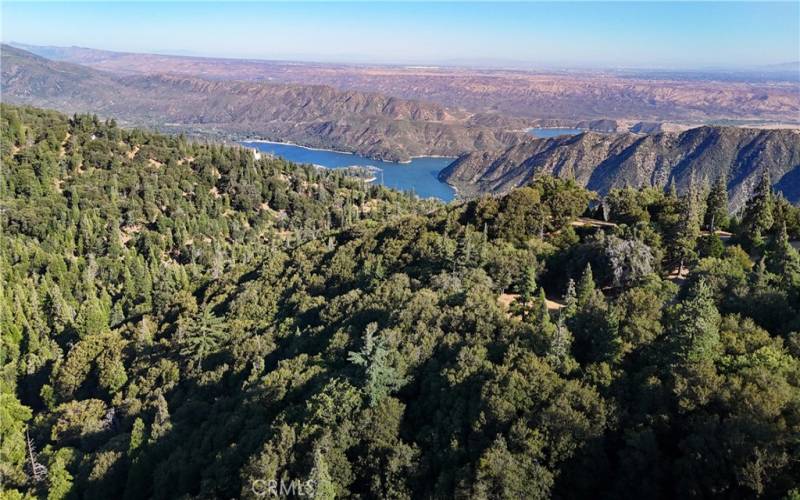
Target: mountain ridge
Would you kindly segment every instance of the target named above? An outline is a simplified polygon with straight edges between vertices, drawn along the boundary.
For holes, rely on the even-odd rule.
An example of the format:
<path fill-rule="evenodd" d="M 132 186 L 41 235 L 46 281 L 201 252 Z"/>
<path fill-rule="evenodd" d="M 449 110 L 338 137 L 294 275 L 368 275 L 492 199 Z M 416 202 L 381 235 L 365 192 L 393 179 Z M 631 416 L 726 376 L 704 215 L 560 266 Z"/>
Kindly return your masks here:
<path fill-rule="evenodd" d="M 550 174 L 561 177 L 572 177 L 583 186 L 603 194 L 614 188 L 651 186 L 664 188 L 673 181 L 679 189 L 686 187 L 691 176 L 712 180 L 723 174 L 727 176 L 731 209 L 738 210 L 749 197 L 762 172 L 768 170 L 777 189 L 793 203 L 800 201 L 800 184 L 797 173 L 800 169 L 800 132 L 792 130 L 769 130 L 714 126 L 704 126 L 677 133 L 669 132 L 640 136 L 629 134 L 604 135 L 590 132 L 568 137 L 528 140 L 499 152 L 470 153 L 459 158 L 440 173 L 440 179 L 454 186 L 463 194 L 500 193 L 528 183 L 538 174 Z"/>
<path fill-rule="evenodd" d="M 735 210 L 751 195 L 759 171 L 769 169 L 777 189 L 795 204 L 800 200 L 800 179 L 792 171 L 800 165 L 800 135 L 794 131 L 708 126 L 681 132 L 661 132 L 649 135 L 585 133 L 577 136 L 537 140 L 522 132 L 525 120 L 494 114 L 475 114 L 437 104 L 351 90 L 341 91 L 329 86 L 281 84 L 233 80 L 204 79 L 184 74 L 115 74 L 75 64 L 50 60 L 3 44 L 2 84 L 4 101 L 48 107 L 69 113 L 90 112 L 121 118 L 126 123 L 228 139 L 260 139 L 295 143 L 304 146 L 346 151 L 389 161 L 406 161 L 414 156 L 435 155 L 460 157 L 440 174 L 440 179 L 456 187 L 465 196 L 486 192 L 503 192 L 528 182 L 539 172 L 573 176 L 586 187 L 603 193 L 624 185 L 665 187 L 673 178 L 680 188 L 687 184 L 689 171 L 711 180 L 724 172 L 729 178 L 731 208 Z M 600 129 L 614 129 L 614 123 L 598 120 L 585 124 Z M 659 124 L 641 124 L 642 132 L 659 132 Z"/>
<path fill-rule="evenodd" d="M 456 67 L 298 62 L 119 52 L 85 48 L 25 46 L 28 50 L 50 57 L 120 74 L 173 72 L 217 79 L 327 84 L 339 89 L 377 92 L 408 99 L 419 99 L 475 113 L 495 113 L 528 120 L 559 120 L 558 126 L 572 126 L 577 122 L 604 119 L 628 123 L 647 122 L 667 122 L 695 126 L 726 120 L 745 125 L 756 122 L 800 124 L 800 79 L 792 72 L 789 80 L 737 78 L 735 72 L 639 70 L 574 71 L 496 70 Z M 747 73 L 752 78 L 759 74 Z"/>
<path fill-rule="evenodd" d="M 133 125 L 155 127 L 234 139 L 253 138 L 293 142 L 304 146 L 342 150 L 390 161 L 406 161 L 414 156 L 429 155 L 456 156 L 475 149 L 495 149 L 515 143 L 525 135 L 521 132 L 510 132 L 469 123 L 467 114 L 435 104 L 383 95 L 375 92 L 341 91 L 325 85 L 280 84 L 231 80 L 213 80 L 178 74 L 142 74 L 118 75 L 75 64 L 50 60 L 10 46 L 2 45 L 4 101 L 52 108 L 67 113 L 87 112 L 116 117 Z"/>

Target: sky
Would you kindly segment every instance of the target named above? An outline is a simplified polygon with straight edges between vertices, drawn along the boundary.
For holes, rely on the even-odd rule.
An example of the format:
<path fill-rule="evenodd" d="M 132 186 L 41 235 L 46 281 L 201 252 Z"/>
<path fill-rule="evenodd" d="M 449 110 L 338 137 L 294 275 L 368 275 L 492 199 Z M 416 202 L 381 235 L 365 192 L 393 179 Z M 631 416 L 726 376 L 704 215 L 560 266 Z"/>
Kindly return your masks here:
<path fill-rule="evenodd" d="M 12 2 L 1 1 L 2 40 L 39 45 L 78 46 L 121 51 L 310 61 L 416 64 L 514 65 L 549 67 L 719 68 L 779 64 L 800 60 L 800 2 L 653 2 L 417 3 L 358 3 L 154 2 L 129 3 L 125 2 Z"/>

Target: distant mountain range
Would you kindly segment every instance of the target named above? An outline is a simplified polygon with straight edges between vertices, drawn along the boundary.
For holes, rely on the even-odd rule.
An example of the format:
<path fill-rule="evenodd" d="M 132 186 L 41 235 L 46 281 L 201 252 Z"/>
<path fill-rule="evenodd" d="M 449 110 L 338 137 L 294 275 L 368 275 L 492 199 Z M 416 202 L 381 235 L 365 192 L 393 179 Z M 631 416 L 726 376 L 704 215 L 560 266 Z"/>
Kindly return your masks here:
<path fill-rule="evenodd" d="M 340 91 L 328 86 L 284 84 L 199 78 L 173 74 L 137 74 L 121 75 L 67 62 L 50 60 L 4 44 L 1 49 L 3 101 L 47 107 L 66 112 L 88 112 L 117 117 L 128 123 L 176 131 L 241 139 L 249 137 L 292 142 L 307 146 L 343 150 L 392 161 L 404 161 L 419 155 L 456 156 L 473 150 L 493 150 L 514 144 L 524 137 L 524 133 L 488 127 L 469 121 L 471 115 L 436 104 L 391 97 L 372 92 Z"/>
<path fill-rule="evenodd" d="M 663 133 L 641 136 L 630 134 L 607 134 L 586 133 L 575 136 L 525 141 L 499 152 L 476 152 L 464 155 L 440 173 L 440 178 L 467 194 L 483 192 L 503 192 L 528 183 L 535 175 L 544 174 L 574 178 L 589 189 L 603 193 L 614 187 L 665 186 L 674 181 L 678 189 L 686 188 L 693 171 L 696 178 L 712 181 L 722 174 L 727 175 L 731 209 L 735 210 L 743 206 L 764 171 L 769 170 L 775 187 L 794 203 L 800 202 L 800 130 L 767 130 L 730 127 L 699 127 L 680 133 Z"/>
<path fill-rule="evenodd" d="M 51 108 L 66 112 L 91 112 L 124 120 L 127 124 L 229 139 L 257 138 L 353 152 L 379 159 L 401 162 L 420 155 L 459 156 L 458 160 L 441 173 L 440 178 L 458 188 L 463 196 L 484 192 L 502 192 L 526 183 L 539 172 L 573 177 L 591 189 L 603 193 L 614 186 L 664 186 L 673 179 L 679 188 L 685 185 L 692 170 L 700 178 L 715 179 L 722 171 L 728 175 L 732 209 L 740 207 L 764 169 L 770 170 L 776 187 L 795 203 L 800 202 L 800 131 L 711 126 L 665 133 L 662 121 L 628 123 L 625 128 L 638 133 L 591 133 L 536 141 L 523 131 L 531 125 L 559 126 L 564 119 L 529 119 L 492 110 L 477 112 L 455 106 L 328 86 L 268 82 L 254 78 L 262 63 L 182 57 L 110 53 L 88 49 L 49 49 L 52 57 L 78 59 L 95 67 L 48 59 L 5 44 L 0 49 L 2 60 L 2 101 Z M 488 101 L 517 92 L 511 82 L 485 87 L 480 86 L 495 77 L 480 75 L 469 81 L 455 80 L 466 95 L 481 89 Z M 620 120 L 588 118 L 568 123 L 585 128 L 611 132 L 620 130 Z M 785 110 L 800 110 L 799 96 L 764 95 L 760 102 Z M 547 92 L 552 96 L 566 95 L 565 99 L 584 99 L 555 81 Z M 662 97 L 652 99 L 654 109 L 676 98 L 665 88 Z M 694 95 L 693 107 L 700 109 L 709 103 L 702 94 Z M 422 95 L 431 89 L 424 82 L 437 82 L 441 74 L 420 81 Z M 596 101 L 599 110 L 607 99 L 600 87 Z M 391 82 L 396 70 L 388 67 L 382 81 Z M 318 66 L 318 74 L 338 71 L 334 66 Z M 529 89 L 524 92 L 533 103 L 542 97 Z M 634 101 L 622 99 L 618 105 L 621 109 Z M 192 74 L 204 68 L 202 77 Z M 736 101 L 746 109 L 748 101 Z M 363 82 L 354 76 L 355 87 Z M 156 67 L 168 72 L 154 73 Z"/>
<path fill-rule="evenodd" d="M 475 113 L 496 113 L 529 121 L 548 120 L 551 126 L 572 126 L 579 121 L 600 120 L 616 121 L 615 130 L 625 130 L 637 122 L 675 122 L 690 126 L 724 122 L 737 125 L 792 123 L 800 126 L 800 76 L 791 65 L 735 70 L 571 70 L 532 71 L 446 67 L 336 64 L 213 58 L 152 54 L 124 53 L 76 47 L 23 46 L 27 50 L 49 58 L 84 65 L 118 74 L 153 74 L 170 73 L 207 79 L 242 80 L 278 83 L 329 85 L 340 90 L 375 92 L 402 98 L 430 102 Z"/>

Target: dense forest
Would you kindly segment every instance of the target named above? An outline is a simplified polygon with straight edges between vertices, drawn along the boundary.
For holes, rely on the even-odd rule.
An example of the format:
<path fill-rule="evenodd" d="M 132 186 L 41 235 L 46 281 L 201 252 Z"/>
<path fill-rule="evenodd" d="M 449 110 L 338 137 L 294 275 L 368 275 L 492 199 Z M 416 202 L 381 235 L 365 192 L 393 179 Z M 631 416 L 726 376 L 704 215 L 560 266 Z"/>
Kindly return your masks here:
<path fill-rule="evenodd" d="M 791 244 L 800 238 L 800 210 L 773 193 L 766 174 L 741 213 L 728 214 L 727 179 L 694 179 L 686 191 L 620 188 L 601 199 L 572 181 L 543 176 L 503 196 L 443 204 L 371 185 L 349 174 L 255 156 L 250 150 L 119 128 L 111 121 L 2 104 L 2 178 L 0 182 L 0 330 L 0 473 L 4 498 L 261 498 L 274 493 L 319 498 L 672 498 L 677 497 L 800 498 L 800 254 Z"/>

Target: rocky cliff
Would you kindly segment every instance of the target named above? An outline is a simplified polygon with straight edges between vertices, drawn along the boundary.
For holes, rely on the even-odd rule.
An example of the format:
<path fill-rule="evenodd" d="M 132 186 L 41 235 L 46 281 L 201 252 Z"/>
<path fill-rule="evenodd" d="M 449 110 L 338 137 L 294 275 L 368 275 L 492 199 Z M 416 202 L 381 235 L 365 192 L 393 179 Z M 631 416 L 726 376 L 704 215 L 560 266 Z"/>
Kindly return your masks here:
<path fill-rule="evenodd" d="M 763 171 L 769 169 L 776 188 L 795 204 L 800 200 L 800 132 L 793 130 L 768 130 L 725 127 L 700 127 L 680 133 L 668 132 L 644 136 L 629 134 L 605 135 L 591 132 L 574 136 L 549 139 L 530 139 L 498 152 L 474 152 L 461 157 L 440 173 L 440 178 L 458 188 L 461 193 L 468 195 L 483 192 L 502 192 L 527 183 L 537 174 L 545 173 L 563 177 L 572 177 L 590 189 L 603 193 L 614 187 L 633 186 L 649 186 L 666 187 L 673 179 L 679 189 L 685 187 L 693 170 L 698 179 L 706 178 L 712 180 L 723 173 L 728 176 L 731 208 L 735 210 L 742 206 Z"/>

